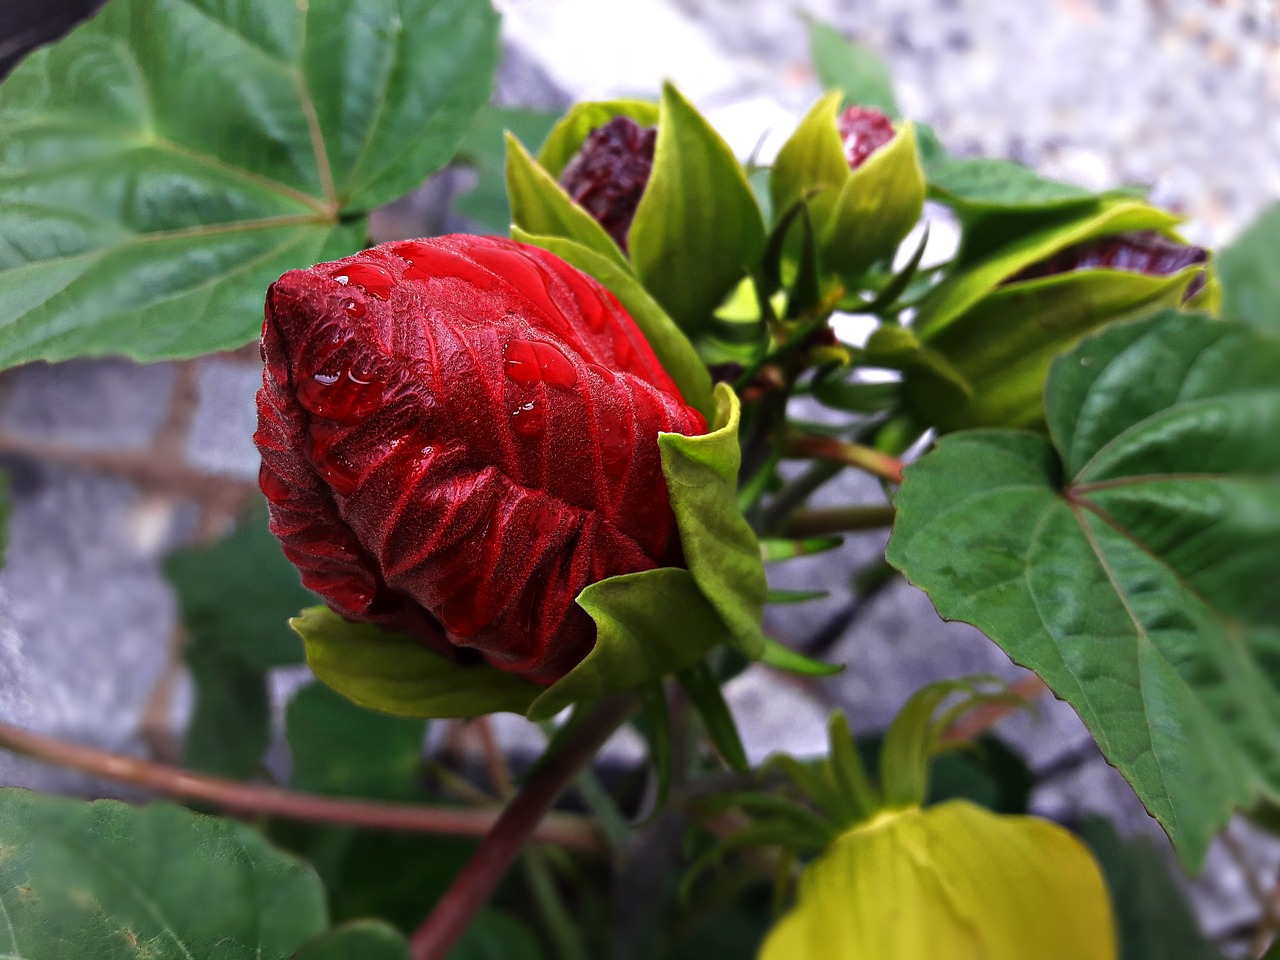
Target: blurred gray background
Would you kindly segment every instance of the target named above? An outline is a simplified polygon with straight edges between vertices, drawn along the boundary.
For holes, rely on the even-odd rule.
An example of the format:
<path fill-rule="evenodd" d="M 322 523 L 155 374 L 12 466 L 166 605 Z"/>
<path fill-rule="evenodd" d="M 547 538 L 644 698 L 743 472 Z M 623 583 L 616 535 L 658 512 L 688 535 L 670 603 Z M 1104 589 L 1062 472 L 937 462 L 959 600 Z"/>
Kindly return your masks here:
<path fill-rule="evenodd" d="M 819 92 L 808 61 L 802 10 L 868 45 L 891 64 L 904 114 L 931 124 L 951 151 L 1014 158 L 1050 175 L 1092 187 L 1145 184 L 1156 201 L 1185 215 L 1188 238 L 1211 246 L 1226 243 L 1280 192 L 1280 9 L 1274 0 L 808 0 L 794 4 L 758 0 L 494 0 L 504 17 L 505 56 L 497 96 L 503 104 L 559 108 L 574 100 L 653 93 L 669 77 L 702 108 L 744 157 L 759 145 L 767 159 Z M 173 598 L 158 568 L 166 551 L 222 535 L 256 492 L 253 395 L 260 377 L 255 347 L 229 355 L 144 367 L 113 359 L 30 366 L 0 375 L 0 465 L 11 474 L 14 501 L 7 566 L 0 574 L 0 719 L 82 743 L 169 760 L 176 759 L 192 696 L 179 656 L 182 637 Z M 973 672 L 1021 676 L 1000 651 L 969 627 L 939 622 L 924 596 L 901 584 L 861 602 L 851 592 L 850 573 L 883 547 L 876 536 L 851 539 L 839 554 L 798 561 L 779 569 L 776 586 L 831 590 L 830 599 L 787 610 L 772 623 L 779 637 L 802 643 L 825 631 L 832 657 L 850 665 L 843 675 L 816 684 L 749 672 L 732 685 L 731 699 L 754 758 L 775 749 L 820 752 L 827 710 L 842 705 L 861 730 L 880 728 L 921 682 Z M 1033 799 L 1038 811 L 1055 817 L 1103 811 L 1124 829 L 1162 836 L 1065 705 L 1042 696 L 1036 716 L 1012 716 L 997 728 L 1046 778 Z M 1232 844 L 1216 844 L 1193 893 L 1207 931 L 1239 949 L 1260 916 L 1252 885 L 1273 886 L 1280 863 L 1280 846 L 1236 822 Z M 458 223 L 445 211 L 467 177 L 448 173 L 377 220 L 383 235 L 425 233 Z M 57 5 L 7 0 L 0 70 L 24 47 L 56 35 L 86 3 Z M 0 783 L 106 795 L 115 788 L 0 754 Z M 880 496 L 877 486 L 849 477 L 821 491 L 820 504 L 868 502 Z M 538 734 L 509 717 L 500 730 L 512 745 L 534 745 Z M 276 685 L 280 707 L 299 679 L 286 671 Z"/>

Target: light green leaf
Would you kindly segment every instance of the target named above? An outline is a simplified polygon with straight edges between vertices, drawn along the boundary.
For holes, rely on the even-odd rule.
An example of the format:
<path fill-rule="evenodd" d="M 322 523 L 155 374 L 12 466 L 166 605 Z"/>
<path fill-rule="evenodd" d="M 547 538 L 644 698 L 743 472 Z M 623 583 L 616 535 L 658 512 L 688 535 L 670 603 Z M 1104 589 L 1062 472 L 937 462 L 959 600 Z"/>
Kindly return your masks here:
<path fill-rule="evenodd" d="M 664 473 L 688 568 L 702 591 L 731 631 L 736 645 L 747 657 L 758 659 L 764 651 L 760 620 L 768 590 L 759 543 L 737 507 L 736 494 L 740 455 L 738 436 L 740 406 L 737 396 L 726 384 L 718 385 L 715 392 L 717 411 L 710 433 L 693 437 L 664 432 L 658 436 Z"/>
<path fill-rule="evenodd" d="M 919 220 L 923 210 L 925 183 L 917 149 L 913 124 L 905 123 L 893 139 L 870 155 L 845 181 L 823 226 L 820 241 L 821 263 L 839 275 L 852 287 L 871 265 L 880 259 L 892 257 L 899 245 Z"/>
<path fill-rule="evenodd" d="M 663 367 L 671 377 L 687 402 L 708 417 L 714 414 L 710 375 L 687 337 L 645 290 L 629 271 L 616 265 L 613 261 L 573 241 L 558 237 L 534 236 L 513 227 L 512 239 L 540 246 L 596 279 L 616 297 L 640 329 Z"/>
<path fill-rule="evenodd" d="M 973 392 L 967 379 L 942 352 L 922 343 L 911 328 L 884 325 L 877 328 L 868 339 L 863 358 L 868 365 L 900 371 L 908 374 L 913 382 L 927 385 L 934 395 L 940 399 L 940 404 L 964 405 Z"/>
<path fill-rule="evenodd" d="M 682 669 L 700 660 L 709 649 L 732 639 L 717 611 L 703 595 L 690 572 L 679 568 L 659 568 L 610 578 L 587 586 L 576 601 L 596 621 L 597 641 L 589 655 L 564 677 L 544 691 L 529 708 L 526 716 L 535 721 L 547 719 L 575 702 L 598 699 L 604 695 L 640 686 Z"/>
<path fill-rule="evenodd" d="M 290 625 L 304 639 L 308 664 L 317 678 L 361 707 L 399 716 L 425 718 L 470 717 L 495 712 L 524 713 L 541 688 L 485 664 L 460 665 L 435 653 L 410 636 L 386 632 L 373 625 L 348 622 L 326 607 L 311 607 L 290 621 Z"/>
<path fill-rule="evenodd" d="M 1002 285 L 928 341 L 930 349 L 950 361 L 957 376 L 971 388 L 960 395 L 930 370 L 908 371 L 908 395 L 917 414 L 943 431 L 988 426 L 1042 428 L 1044 383 L 1052 360 L 1088 333 L 1107 324 L 1142 315 L 1162 307 L 1176 307 L 1201 268 L 1193 267 L 1171 276 L 1149 276 L 1132 272 L 1099 269 L 1077 271 Z"/>
<path fill-rule="evenodd" d="M 286 733 L 292 757 L 292 784 L 295 789 L 312 792 L 383 799 L 410 799 L 420 792 L 418 777 L 422 764 L 425 724 L 420 720 L 393 716 L 364 709 L 323 684 L 315 682 L 298 691 L 286 711 Z"/>
<path fill-rule="evenodd" d="M 1222 314 L 1228 318 L 1242 320 L 1270 330 L 1280 330 L 1280 201 L 1273 204 L 1229 246 L 1222 250 L 1217 259 L 1217 271 L 1222 287 Z"/>
<path fill-rule="evenodd" d="M 591 101 L 578 103 L 571 107 L 550 131 L 538 154 L 538 162 L 556 179 L 561 175 L 590 133 L 617 116 L 629 117 L 643 127 L 653 127 L 659 123 L 659 105 L 648 101 L 620 99 L 608 101 Z"/>
<path fill-rule="evenodd" d="M 926 344 L 941 331 L 966 313 L 1004 281 L 1061 249 L 1099 237 L 1140 230 L 1168 233 L 1178 222 L 1175 216 L 1139 201 L 1124 199 L 1106 199 L 1052 216 L 992 218 L 966 242 L 968 249 L 961 249 L 962 266 L 922 300 L 913 328 Z"/>
<path fill-rule="evenodd" d="M 515 137 L 508 133 L 506 137 L 507 154 L 506 179 L 512 211 L 513 224 L 526 234 L 563 238 L 572 241 L 609 260 L 620 269 L 629 272 L 629 268 L 620 249 L 606 231 L 588 212 L 573 201 L 548 172 L 539 166 Z"/>
<path fill-rule="evenodd" d="M 702 722 L 711 743 L 721 758 L 731 770 L 744 774 L 750 767 L 735 720 L 724 698 L 720 681 L 704 659 L 679 672 L 676 677 Z"/>
<path fill-rule="evenodd" d="M 827 676 L 842 672 L 845 668 L 845 664 L 830 664 L 816 660 L 798 652 L 766 635 L 760 662 L 771 667 L 804 676 Z"/>
<path fill-rule="evenodd" d="M 143 956 L 157 960 L 252 960 L 287 957 L 326 928 L 325 894 L 312 868 L 270 847 L 255 830 L 234 821 L 201 815 L 170 804 L 154 804 L 140 809 L 111 799 L 89 803 L 9 788 L 0 790 L 0 955 L 21 960 L 134 960 Z"/>
<path fill-rule="evenodd" d="M 289 960 L 410 960 L 409 944 L 395 928 L 379 920 L 360 920 L 335 929 L 305 945 L 292 956 Z"/>
<path fill-rule="evenodd" d="M 1044 211 L 1090 203 L 1098 199 L 1098 194 L 1073 185 L 1044 178 L 1025 166 L 1011 161 L 994 158 L 946 158 L 929 166 L 929 184 L 931 197 L 953 207 L 962 218 L 998 213 Z"/>
<path fill-rule="evenodd" d="M 352 253 L 366 241 L 366 212 L 412 188 L 447 161 L 488 93 L 497 53 L 496 18 L 489 4 L 472 0 L 316 0 L 309 4 L 190 3 L 185 0 L 112 0 L 96 17 L 57 43 L 34 51 L 0 87 L 0 365 L 116 352 L 144 360 L 189 356 L 238 346 L 259 335 L 264 289 L 285 269 Z"/>
<path fill-rule="evenodd" d="M 770 173 L 769 183 L 772 208 L 781 218 L 802 197 L 826 189 L 839 190 L 851 175 L 841 144 L 837 123 L 841 93 L 836 89 L 820 99 L 801 121 L 796 130 L 781 148 Z"/>
<path fill-rule="evenodd" d="M 824 552 L 839 547 L 843 542 L 843 538 L 836 536 L 826 536 L 801 539 L 788 539 L 766 538 L 759 540 L 764 562 L 772 562 Z"/>
<path fill-rule="evenodd" d="M 846 40 L 837 30 L 811 19 L 808 24 L 811 56 L 814 68 L 823 86 L 829 90 L 842 90 L 845 96 L 845 103 L 876 108 L 892 118 L 899 116 L 891 77 L 885 64 L 865 46 Z"/>
<path fill-rule="evenodd" d="M 1167 312 L 1148 320 L 1109 327 L 1054 363 L 1045 392 L 1050 439 L 1018 431 L 973 431 L 942 438 L 936 450 L 906 471 L 887 559 L 927 592 L 942 615 L 977 625 L 1076 709 L 1109 760 L 1127 779 L 1191 866 L 1201 861 L 1209 841 L 1236 808 L 1280 796 L 1280 709 L 1273 653 L 1280 645 L 1280 552 L 1274 548 L 1280 534 L 1280 343 L 1243 327 Z"/>
<path fill-rule="evenodd" d="M 654 298 L 682 329 L 694 333 L 706 326 L 720 302 L 755 265 L 763 249 L 765 238 L 763 221 L 745 173 L 729 146 L 685 98 L 668 83 L 664 88 L 652 174 L 638 206 L 628 239 L 634 270 Z"/>
<path fill-rule="evenodd" d="M 476 222 L 492 233 L 506 233 L 512 221 L 505 180 L 506 147 L 505 132 L 510 131 L 523 143 L 539 143 L 561 115 L 556 111 L 490 107 L 480 112 L 459 149 L 458 159 L 470 166 L 477 176 L 477 184 L 454 201 L 453 208 L 456 212 Z"/>

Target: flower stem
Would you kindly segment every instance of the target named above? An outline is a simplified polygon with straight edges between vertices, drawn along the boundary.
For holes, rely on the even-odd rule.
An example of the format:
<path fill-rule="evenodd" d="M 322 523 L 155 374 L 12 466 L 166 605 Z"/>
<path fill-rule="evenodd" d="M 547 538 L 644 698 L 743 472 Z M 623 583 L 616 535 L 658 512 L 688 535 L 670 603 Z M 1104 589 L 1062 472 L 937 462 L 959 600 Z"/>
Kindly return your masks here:
<path fill-rule="evenodd" d="M 801 510 L 792 514 L 783 528 L 783 537 L 801 538 L 844 532 L 875 530 L 892 526 L 895 514 L 894 508 L 888 504 L 880 504 Z"/>
<path fill-rule="evenodd" d="M 514 797 L 503 810 L 470 859 L 413 935 L 411 946 L 414 960 L 442 960 L 489 897 L 522 847 L 536 836 L 537 826 L 555 801 L 615 730 L 631 716 L 637 706 L 636 697 L 619 695 L 601 700 L 555 755 L 526 780 Z"/>
<path fill-rule="evenodd" d="M 901 484 L 904 464 L 896 458 L 870 447 L 829 437 L 801 434 L 793 434 L 785 439 L 785 448 L 787 455 L 840 462 L 864 471 L 894 484 Z"/>
<path fill-rule="evenodd" d="M 292 819 L 398 831 L 483 836 L 500 819 L 500 811 L 493 809 L 465 809 L 404 803 L 388 803 L 323 796 L 202 775 L 183 769 L 75 744 L 0 722 L 0 747 L 43 761 L 123 783 L 144 787 L 169 796 L 205 802 L 244 815 L 276 815 Z M 595 853 L 603 849 L 601 838 L 591 823 L 580 817 L 561 814 L 545 819 L 534 838 Z"/>

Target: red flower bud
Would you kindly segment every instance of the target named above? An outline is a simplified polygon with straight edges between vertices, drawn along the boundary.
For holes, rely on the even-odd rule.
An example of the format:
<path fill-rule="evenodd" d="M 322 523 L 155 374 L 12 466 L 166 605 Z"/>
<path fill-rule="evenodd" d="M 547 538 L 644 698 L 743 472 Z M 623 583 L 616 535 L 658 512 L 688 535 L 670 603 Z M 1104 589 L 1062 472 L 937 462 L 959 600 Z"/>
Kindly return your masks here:
<path fill-rule="evenodd" d="M 265 367 L 255 439 L 263 458 L 260 482 L 270 504 L 271 528 L 308 585 L 344 616 L 415 634 L 446 656 L 479 655 L 496 667 L 544 684 L 558 679 L 584 657 L 594 642 L 595 625 L 573 600 L 586 585 L 611 576 L 683 562 L 661 469 L 657 433 L 703 434 L 706 421 L 684 402 L 636 325 L 611 294 L 593 280 L 541 249 L 498 238 L 459 236 L 378 245 L 350 258 L 284 274 L 268 291 L 262 346 Z"/>
<path fill-rule="evenodd" d="M 1082 270 L 1101 268 L 1138 273 L 1150 276 L 1170 276 L 1196 264 L 1207 264 L 1208 252 L 1200 247 L 1181 243 L 1150 231 L 1135 231 L 1100 238 L 1069 246 L 1026 268 L 1006 282 L 1017 282 Z M 1202 271 L 1189 285 L 1183 296 L 1183 302 L 1194 296 L 1206 283 L 1205 275 Z"/>
<path fill-rule="evenodd" d="M 592 131 L 560 176 L 560 183 L 573 200 L 589 212 L 625 251 L 629 231 L 634 215 L 651 173 L 656 143 L 657 128 L 642 127 L 629 117 L 619 116 Z"/>
<path fill-rule="evenodd" d="M 877 150 L 892 140 L 895 134 L 891 120 L 884 114 L 874 109 L 850 105 L 838 118 L 837 125 L 846 161 L 851 170 L 858 168 Z"/>

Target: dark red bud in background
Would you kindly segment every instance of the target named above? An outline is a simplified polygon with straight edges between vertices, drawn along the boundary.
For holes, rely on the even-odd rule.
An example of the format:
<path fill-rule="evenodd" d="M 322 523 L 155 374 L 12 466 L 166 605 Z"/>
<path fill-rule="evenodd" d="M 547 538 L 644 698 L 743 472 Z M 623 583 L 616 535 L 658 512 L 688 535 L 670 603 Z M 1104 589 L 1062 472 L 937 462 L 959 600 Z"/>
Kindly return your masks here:
<path fill-rule="evenodd" d="M 1151 231 L 1135 231 L 1096 239 L 1064 248 L 1048 258 L 1026 268 L 1006 282 L 1017 282 L 1082 270 L 1101 268 L 1138 273 L 1150 276 L 1171 276 L 1193 265 L 1208 263 L 1208 253 L 1204 248 L 1181 243 Z M 1203 271 L 1189 285 L 1183 297 L 1184 303 L 1204 287 L 1206 280 Z"/>
<path fill-rule="evenodd" d="M 837 127 L 841 140 L 845 158 L 851 170 L 860 167 L 870 155 L 893 139 L 895 132 L 891 121 L 885 114 L 873 109 L 850 105 L 837 119 Z"/>
<path fill-rule="evenodd" d="M 559 182 L 573 200 L 589 212 L 625 251 L 629 231 L 634 215 L 651 173 L 656 143 L 657 129 L 643 127 L 628 117 L 620 116 L 593 130 L 561 175 Z"/>
<path fill-rule="evenodd" d="M 345 617 L 410 632 L 446 655 L 479 655 L 497 667 L 545 684 L 561 677 L 591 649 L 596 627 L 573 600 L 584 587 L 606 577 L 683 562 L 661 468 L 657 433 L 703 434 L 707 424 L 682 398 L 630 316 L 600 284 L 541 249 L 498 238 L 452 236 L 379 245 L 350 258 L 284 274 L 268 291 L 262 346 L 265 368 L 255 440 L 262 454 L 261 486 L 270 504 L 271 528 L 308 585 Z"/>

